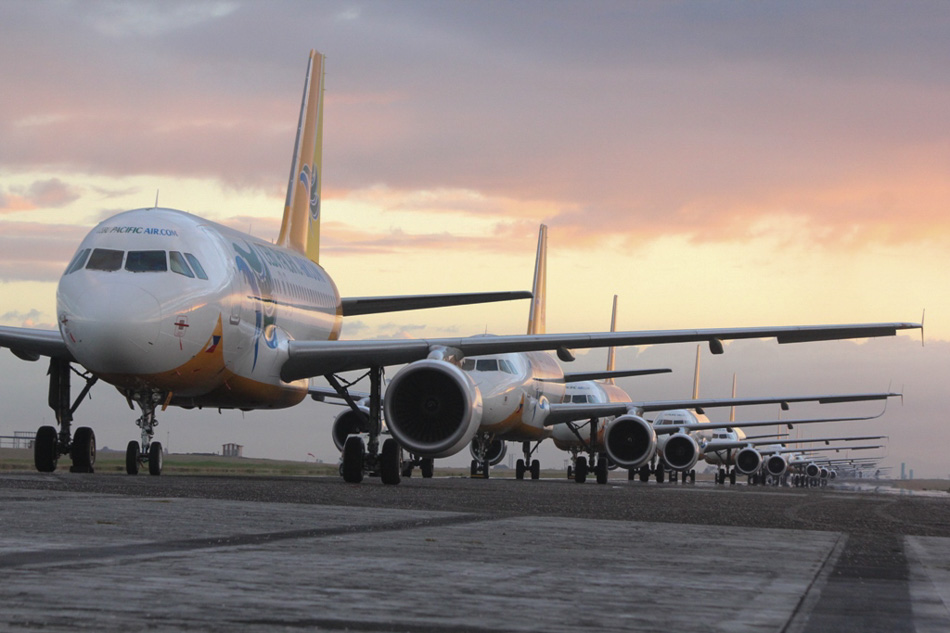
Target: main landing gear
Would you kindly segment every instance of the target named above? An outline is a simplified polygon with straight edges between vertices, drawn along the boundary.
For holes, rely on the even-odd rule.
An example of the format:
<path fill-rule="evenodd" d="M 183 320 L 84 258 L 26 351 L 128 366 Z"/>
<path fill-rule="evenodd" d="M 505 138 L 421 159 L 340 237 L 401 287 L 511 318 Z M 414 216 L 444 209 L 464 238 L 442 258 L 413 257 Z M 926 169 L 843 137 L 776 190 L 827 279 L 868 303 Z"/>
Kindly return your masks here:
<path fill-rule="evenodd" d="M 597 418 L 593 418 L 582 424 L 568 423 L 568 427 L 581 443 L 586 443 L 580 431 L 587 425 L 590 429 L 589 438 L 586 442 L 587 456 L 578 454 L 584 449 L 578 448 L 573 449 L 571 453 L 572 466 L 568 468 L 568 478 L 573 478 L 576 483 L 585 483 L 589 473 L 594 472 L 598 484 L 607 484 L 609 469 L 609 459 L 605 453 L 597 453 L 595 449 L 595 440 L 600 422 Z"/>
<path fill-rule="evenodd" d="M 34 443 L 34 465 L 39 472 L 54 472 L 60 456 L 69 454 L 72 461 L 71 472 L 90 473 L 94 472 L 96 453 L 95 433 L 88 427 L 78 427 L 73 435 L 71 428 L 73 414 L 97 381 L 97 377 L 87 373 L 81 373 L 72 367 L 69 361 L 51 357 L 49 369 L 49 405 L 53 410 L 60 430 L 48 425 L 39 428 Z M 71 372 L 84 379 L 86 384 L 74 403 L 70 402 L 70 384 Z"/>
<path fill-rule="evenodd" d="M 382 429 L 381 402 L 381 389 L 384 371 L 383 367 L 372 367 L 368 373 L 371 382 L 369 413 L 364 425 L 368 430 L 364 441 L 364 434 L 355 434 L 348 436 L 344 443 L 340 471 L 345 482 L 352 483 L 360 483 L 366 475 L 379 475 L 383 484 L 394 485 L 400 483 L 405 467 L 402 449 L 394 438 L 384 440 L 380 451 L 380 436 Z M 354 382 L 343 383 L 337 376 L 331 374 L 325 376 L 328 382 L 357 414 L 366 417 L 347 390 Z M 427 469 L 424 459 L 421 467 L 425 478 L 427 470 L 431 471 L 431 460 Z"/>
<path fill-rule="evenodd" d="M 163 404 L 167 396 L 159 391 L 149 391 L 131 394 L 127 394 L 130 400 L 134 400 L 142 410 L 142 414 L 136 423 L 141 430 L 141 444 L 137 441 L 129 441 L 126 452 L 126 472 L 130 475 L 138 475 L 141 466 L 147 466 L 149 474 L 153 476 L 161 475 L 163 467 L 163 448 L 160 442 L 152 440 L 154 433 L 154 427 L 158 425 L 155 415 L 155 410 L 158 405 Z"/>
<path fill-rule="evenodd" d="M 724 484 L 728 478 L 730 485 L 735 485 L 737 476 L 735 469 L 720 468 L 715 475 L 715 483 L 720 485 Z"/>

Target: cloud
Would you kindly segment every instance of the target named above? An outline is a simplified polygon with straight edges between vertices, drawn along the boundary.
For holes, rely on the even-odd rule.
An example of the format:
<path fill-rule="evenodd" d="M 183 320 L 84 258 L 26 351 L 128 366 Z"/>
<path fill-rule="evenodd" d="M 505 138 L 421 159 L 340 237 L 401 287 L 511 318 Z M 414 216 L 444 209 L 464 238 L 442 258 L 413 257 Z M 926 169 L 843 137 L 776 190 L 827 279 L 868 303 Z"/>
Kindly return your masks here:
<path fill-rule="evenodd" d="M 48 166 L 120 176 L 144 174 L 214 178 L 231 187 L 280 190 L 292 141 L 303 52 L 315 44 L 328 54 L 325 166 L 328 198 L 382 186 L 403 199 L 402 209 L 448 204 L 458 213 L 544 219 L 591 242 L 624 231 L 635 242 L 677 233 L 698 242 L 739 240 L 763 231 L 762 216 L 785 218 L 809 228 L 802 240 L 852 248 L 869 241 L 947 238 L 950 228 L 940 213 L 950 201 L 945 183 L 950 80 L 945 11 L 931 4 L 911 10 L 873 2 L 866 9 L 740 6 L 713 2 L 701 8 L 603 3 L 595 10 L 531 3 L 505 6 L 362 3 L 357 11 L 346 1 L 319 6 L 287 1 L 282 12 L 257 3 L 149 4 L 140 12 L 102 4 L 87 12 L 73 6 L 15 5 L 0 69 L 19 89 L 0 105 L 0 167 Z"/>
<path fill-rule="evenodd" d="M 57 281 L 88 229 L 82 226 L 54 225 L 31 222 L 0 221 L 0 250 L 4 255 L 0 262 L 0 281 Z"/>
<path fill-rule="evenodd" d="M 0 323 L 7 325 L 30 328 L 53 330 L 58 329 L 54 322 L 48 321 L 49 317 L 35 308 L 25 312 L 15 310 L 0 314 Z"/>
<path fill-rule="evenodd" d="M 39 209 L 60 208 L 66 206 L 79 198 L 80 194 L 75 188 L 68 185 L 57 178 L 49 179 L 35 182 L 25 189 L 13 188 L 9 194 L 0 193 L 0 213 L 7 213 Z"/>

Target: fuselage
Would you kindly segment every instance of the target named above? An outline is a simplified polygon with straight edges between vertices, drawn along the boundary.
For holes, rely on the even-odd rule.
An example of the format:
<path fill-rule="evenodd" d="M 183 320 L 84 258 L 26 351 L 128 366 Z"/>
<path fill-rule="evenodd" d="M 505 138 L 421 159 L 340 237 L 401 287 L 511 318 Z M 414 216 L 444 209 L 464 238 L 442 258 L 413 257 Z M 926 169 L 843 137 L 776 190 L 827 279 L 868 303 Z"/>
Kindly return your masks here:
<path fill-rule="evenodd" d="M 340 296 L 331 278 L 320 266 L 298 253 L 181 211 L 157 208 L 132 210 L 104 220 L 87 235 L 57 286 L 57 311 L 60 330 L 70 352 L 80 364 L 128 395 L 151 391 L 170 405 L 233 408 L 275 408 L 293 406 L 307 395 L 307 380 L 285 383 L 278 377 L 289 339 L 326 340 L 338 338 L 342 321 Z"/>
<path fill-rule="evenodd" d="M 564 394 L 563 372 L 555 359 L 547 352 L 527 352 L 468 357 L 462 361 L 461 368 L 472 378 L 482 396 L 482 414 L 479 432 L 487 433 L 506 441 L 536 441 L 550 437 L 551 431 L 543 425 L 551 402 L 561 402 Z"/>
<path fill-rule="evenodd" d="M 603 450 L 604 429 L 611 418 L 596 418 L 593 424 L 573 425 L 562 424 L 555 427 L 552 432 L 553 442 L 557 448 L 568 451 L 575 450 L 585 450 L 590 448 L 591 433 L 595 431 L 593 449 L 598 452 Z M 626 391 L 616 385 L 597 381 L 581 381 L 566 384 L 563 403 L 582 404 L 586 403 L 599 404 L 615 402 L 630 402 L 630 397 Z"/>

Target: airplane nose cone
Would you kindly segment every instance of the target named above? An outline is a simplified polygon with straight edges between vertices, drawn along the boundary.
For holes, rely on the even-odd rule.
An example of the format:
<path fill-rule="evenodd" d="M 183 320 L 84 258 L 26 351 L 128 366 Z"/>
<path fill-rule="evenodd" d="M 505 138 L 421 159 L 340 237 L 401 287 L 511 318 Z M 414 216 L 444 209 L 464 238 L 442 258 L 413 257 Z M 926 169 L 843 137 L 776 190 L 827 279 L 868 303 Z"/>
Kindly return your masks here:
<path fill-rule="evenodd" d="M 162 315 L 160 303 L 151 293 L 135 285 L 123 284 L 100 284 L 90 287 L 78 289 L 69 296 L 60 295 L 60 326 L 68 347 L 78 361 L 89 370 L 101 373 L 142 373 L 159 336 Z"/>

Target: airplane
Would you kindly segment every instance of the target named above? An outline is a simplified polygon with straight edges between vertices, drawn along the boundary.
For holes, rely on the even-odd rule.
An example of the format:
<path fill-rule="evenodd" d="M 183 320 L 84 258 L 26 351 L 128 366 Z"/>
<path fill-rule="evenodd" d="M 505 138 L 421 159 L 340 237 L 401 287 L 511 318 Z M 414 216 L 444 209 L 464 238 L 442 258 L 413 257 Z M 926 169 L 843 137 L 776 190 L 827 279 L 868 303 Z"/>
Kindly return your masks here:
<path fill-rule="evenodd" d="M 829 470 L 818 465 L 816 453 L 831 451 L 838 453 L 842 451 L 872 450 L 882 448 L 884 445 L 864 445 L 860 446 L 831 446 L 812 448 L 789 448 L 785 447 L 763 450 L 763 454 L 768 457 L 763 463 L 760 470 L 754 477 L 750 477 L 750 485 L 762 484 L 767 485 L 779 485 L 787 481 L 789 471 L 798 471 L 793 478 L 793 485 L 801 487 L 816 485 L 823 485 L 822 480 L 827 480 L 829 476 Z"/>
<path fill-rule="evenodd" d="M 742 428 L 736 428 L 732 434 L 726 433 L 717 434 L 702 446 L 707 463 L 734 466 L 735 471 L 729 471 L 721 467 L 716 476 L 716 483 L 723 484 L 728 476 L 730 483 L 735 483 L 735 472 L 748 476 L 750 484 L 758 483 L 759 477 L 758 472 L 766 470 L 766 458 L 793 444 L 807 444 L 824 442 L 827 446 L 833 441 L 842 441 L 846 442 L 884 439 L 888 436 L 849 436 L 782 440 L 774 438 L 742 438 Z"/>
<path fill-rule="evenodd" d="M 599 456 L 594 470 L 598 483 L 606 483 L 610 465 L 625 467 L 631 480 L 638 474 L 641 481 L 646 482 L 652 473 L 660 483 L 664 480 L 666 471 L 670 470 L 670 481 L 676 481 L 678 472 L 695 481 L 694 466 L 699 459 L 728 468 L 737 452 L 724 449 L 710 453 L 703 448 L 713 439 L 736 440 L 744 437 L 743 427 L 772 426 L 780 422 L 772 420 L 735 423 L 735 406 L 779 404 L 785 409 L 793 402 L 835 403 L 882 400 L 900 395 L 895 393 L 848 394 L 751 398 L 735 398 L 735 379 L 731 399 L 699 399 L 699 378 L 700 350 L 697 346 L 692 399 L 676 401 L 635 402 L 619 387 L 591 381 L 574 385 L 570 403 L 552 405 L 547 421 L 555 426 L 552 434 L 555 446 L 572 454 L 572 466 L 569 470 L 576 482 L 583 483 L 587 477 L 588 460 L 577 453 L 588 451 L 592 465 L 595 454 Z M 732 407 L 731 420 L 726 423 L 714 423 L 705 416 L 704 408 Z M 793 419 L 788 425 L 843 421 L 866 420 L 877 416 Z M 735 484 L 735 472 L 717 474 L 717 483 L 724 483 L 726 476 Z M 631 439 L 622 435 L 629 429 L 628 424 L 641 434 Z M 658 412 L 651 423 L 639 416 L 648 412 Z M 622 425 L 620 436 L 613 431 L 618 419 Z M 643 443 L 632 453 L 628 452 L 637 442 Z M 582 426 L 574 423 L 578 420 L 587 420 Z"/>
<path fill-rule="evenodd" d="M 780 344 L 896 335 L 901 330 L 922 329 L 922 324 L 905 322 L 800 326 L 752 327 L 399 340 L 339 340 L 344 316 L 524 298 L 526 293 L 504 293 L 342 298 L 333 280 L 319 262 L 321 208 L 324 57 L 312 50 L 308 62 L 282 223 L 275 244 L 179 210 L 155 207 L 126 211 L 102 221 L 85 236 L 60 279 L 56 294 L 58 330 L 0 326 L 0 344 L 24 360 L 49 359 L 49 402 L 58 426 L 40 426 L 33 446 L 36 470 L 51 473 L 62 455 L 70 455 L 73 471 L 93 472 L 96 454 L 95 434 L 89 426 L 72 429 L 75 412 L 98 379 L 107 382 L 142 410 L 137 422 L 142 440 L 128 442 L 125 471 L 136 475 L 145 463 L 151 475 L 162 474 L 163 450 L 154 437 L 157 411 L 171 406 L 265 410 L 295 406 L 308 395 L 311 377 L 323 376 L 352 409 L 362 414 L 337 374 L 364 369 L 370 379 L 369 443 L 354 435 L 344 445 L 344 479 L 360 482 L 365 472 L 378 472 L 385 484 L 399 483 L 402 446 L 414 454 L 431 458 L 453 454 L 469 443 L 479 428 L 483 408 L 481 394 L 459 365 L 466 356 L 557 350 L 569 357 L 569 349 L 705 341 L 714 353 L 723 353 L 723 340 L 772 337 Z M 536 397 L 523 403 L 542 416 L 551 405 L 540 388 Z M 404 365 L 393 378 L 383 399 L 380 387 L 386 366 Z M 75 401 L 70 397 L 73 374 L 86 382 Z M 379 445 L 383 409 L 392 437 Z"/>

